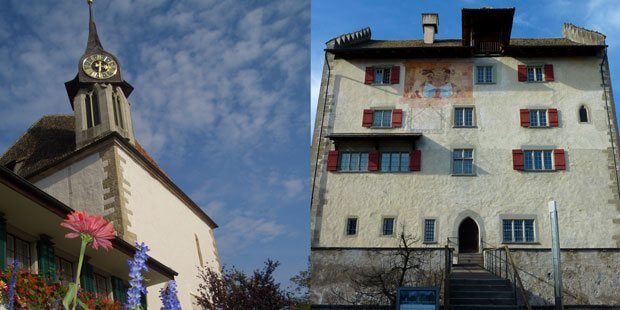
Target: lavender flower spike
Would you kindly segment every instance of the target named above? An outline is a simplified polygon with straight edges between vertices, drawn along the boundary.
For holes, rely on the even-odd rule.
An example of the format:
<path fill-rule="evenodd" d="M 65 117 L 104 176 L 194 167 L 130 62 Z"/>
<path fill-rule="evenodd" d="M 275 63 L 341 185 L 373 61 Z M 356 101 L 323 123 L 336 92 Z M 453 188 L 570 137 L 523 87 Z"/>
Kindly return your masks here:
<path fill-rule="evenodd" d="M 147 291 L 143 283 L 144 278 L 142 275 L 143 272 L 148 272 L 148 268 L 146 264 L 148 257 L 146 253 L 150 249 L 143 243 L 140 244 L 136 243 L 137 250 L 133 258 L 128 263 L 130 270 L 129 276 L 131 280 L 129 281 L 130 287 L 127 292 L 127 301 L 125 305 L 127 309 L 141 309 L 141 300 L 142 296 L 147 294 Z"/>
<path fill-rule="evenodd" d="M 8 300 L 7 309 L 12 310 L 14 309 L 14 300 L 17 277 L 17 274 L 19 266 L 19 261 L 15 260 L 13 265 L 13 269 L 11 275 L 8 287 Z"/>
<path fill-rule="evenodd" d="M 181 310 L 180 303 L 177 296 L 177 289 L 175 281 L 169 281 L 166 287 L 160 290 L 160 297 L 163 305 L 162 310 Z"/>

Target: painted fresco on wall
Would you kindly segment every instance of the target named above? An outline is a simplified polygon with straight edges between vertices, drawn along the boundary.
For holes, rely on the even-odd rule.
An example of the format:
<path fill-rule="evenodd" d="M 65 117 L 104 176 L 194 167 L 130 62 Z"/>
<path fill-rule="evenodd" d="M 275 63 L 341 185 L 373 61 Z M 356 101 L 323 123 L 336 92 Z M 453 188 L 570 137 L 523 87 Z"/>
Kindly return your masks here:
<path fill-rule="evenodd" d="M 443 61 L 439 62 L 433 61 L 411 61 L 405 63 L 406 74 L 405 79 L 404 97 L 425 103 L 441 103 L 448 100 L 455 99 L 458 101 L 471 102 L 473 85 L 472 76 L 472 63 L 460 61 Z"/>

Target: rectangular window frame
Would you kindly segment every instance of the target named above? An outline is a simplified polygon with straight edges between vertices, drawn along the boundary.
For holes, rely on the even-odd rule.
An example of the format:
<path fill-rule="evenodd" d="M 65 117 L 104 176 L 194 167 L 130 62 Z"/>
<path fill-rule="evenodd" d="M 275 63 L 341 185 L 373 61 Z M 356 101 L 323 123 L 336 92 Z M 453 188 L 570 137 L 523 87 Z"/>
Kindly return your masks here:
<path fill-rule="evenodd" d="M 391 73 L 392 67 L 390 66 L 380 66 L 376 67 L 373 67 L 373 85 L 387 85 L 391 84 Z M 380 75 L 380 81 L 378 78 Z"/>
<path fill-rule="evenodd" d="M 548 109 L 528 109 L 529 113 L 529 127 L 532 128 L 550 128 L 550 124 L 549 120 Z"/>
<path fill-rule="evenodd" d="M 539 244 L 538 233 L 538 221 L 536 215 L 503 214 L 505 215 L 500 215 L 500 228 L 499 233 L 502 244 Z M 506 229 L 505 224 L 509 223 L 510 227 L 509 229 L 510 239 L 506 240 Z M 531 238 L 528 238 L 528 231 L 530 231 L 527 226 L 529 221 L 531 228 Z M 516 235 L 520 233 L 520 237 Z M 514 225 L 520 225 L 518 227 Z"/>
<path fill-rule="evenodd" d="M 476 112 L 475 107 L 471 106 L 458 106 L 453 108 L 453 128 L 476 128 Z M 471 111 L 471 123 L 467 124 L 468 116 L 467 111 Z M 463 113 L 459 113 L 460 110 Z"/>
<path fill-rule="evenodd" d="M 35 258 L 33 254 L 33 243 L 26 240 L 14 234 L 7 232 L 6 257 L 6 265 L 12 265 L 17 255 L 17 247 L 18 243 L 22 248 L 22 252 L 23 252 L 23 246 L 27 244 L 27 260 L 23 259 L 24 253 L 22 253 L 18 257 L 21 268 L 27 270 L 32 271 L 32 263 Z M 12 242 L 8 241 L 12 238 Z"/>
<path fill-rule="evenodd" d="M 532 83 L 536 83 L 545 82 L 545 80 L 544 65 L 540 64 L 541 65 L 526 65 L 526 81 Z"/>
<path fill-rule="evenodd" d="M 338 161 L 337 170 L 339 172 L 353 172 L 351 173 L 367 172 L 369 171 L 368 167 L 369 155 L 370 152 L 366 151 L 341 151 L 338 157 Z"/>
<path fill-rule="evenodd" d="M 378 129 L 392 128 L 393 120 L 393 109 L 376 108 L 378 109 L 373 109 L 373 121 L 371 127 L 372 128 L 380 128 Z M 379 123 L 376 123 L 378 113 L 379 114 L 381 115 Z M 386 121 L 386 115 L 389 115 L 389 121 Z"/>
<path fill-rule="evenodd" d="M 475 152 L 474 148 L 468 147 L 464 147 L 462 148 L 456 148 L 452 149 L 451 156 L 451 176 L 476 176 L 475 159 Z M 463 167 L 465 162 L 471 162 L 471 173 L 465 173 Z M 461 164 L 461 171 L 459 172 L 456 171 L 457 165 L 456 163 L 458 160 Z M 471 151 L 471 156 L 466 156 L 465 152 L 467 151 Z M 456 152 L 460 152 L 460 158 L 455 158 Z"/>
<path fill-rule="evenodd" d="M 529 172 L 551 172 L 555 171 L 555 158 L 553 149 L 523 149 L 523 170 Z M 545 154 L 548 154 L 547 158 Z"/>
<path fill-rule="evenodd" d="M 422 239 L 424 244 L 434 244 L 438 243 L 437 240 L 437 231 L 438 231 L 437 227 L 438 219 L 434 217 L 424 217 L 422 221 Z M 428 231 L 429 226 L 426 225 L 430 222 L 432 222 L 432 229 L 433 227 L 432 236 L 432 240 L 431 240 L 427 238 L 429 236 Z"/>
<path fill-rule="evenodd" d="M 483 85 L 486 84 L 495 84 L 496 80 L 495 76 L 496 74 L 495 70 L 495 66 L 486 64 L 479 64 L 481 65 L 476 65 L 475 74 L 475 84 Z M 482 80 L 480 79 L 481 75 L 480 74 L 482 71 Z"/>
<path fill-rule="evenodd" d="M 94 289 L 95 293 L 100 294 L 105 296 L 109 296 L 111 290 L 108 279 L 106 276 L 96 272 L 93 272 L 93 279 Z M 100 287 L 100 284 L 103 284 L 104 288 Z"/>
<path fill-rule="evenodd" d="M 387 215 L 389 216 L 383 216 L 381 220 L 380 236 L 384 237 L 394 237 L 396 232 L 396 216 L 391 216 Z M 388 220 L 392 220 L 391 227 L 391 232 L 388 234 L 385 233 L 389 231 L 388 227 L 386 227 L 386 223 Z"/>
<path fill-rule="evenodd" d="M 378 172 L 383 173 L 395 173 L 410 172 L 410 162 L 411 156 L 410 152 L 402 151 L 392 151 L 386 150 L 384 151 L 380 151 L 379 156 L 379 167 Z M 398 155 L 398 166 L 397 170 L 393 170 L 396 166 L 393 165 L 394 155 Z M 387 155 L 389 154 L 388 158 L 388 162 L 386 165 L 386 157 L 383 155 Z M 383 169 L 387 166 L 387 170 Z"/>
<path fill-rule="evenodd" d="M 73 262 L 58 255 L 55 255 L 56 263 L 56 271 L 59 278 L 62 282 L 71 282 L 75 280 L 74 278 L 75 276 L 74 264 Z M 65 267 L 67 264 L 70 266 L 68 271 Z"/>
<path fill-rule="evenodd" d="M 359 233 L 359 221 L 358 217 L 354 216 L 348 216 L 345 220 L 345 228 L 344 233 L 346 237 L 354 237 L 358 235 Z M 355 220 L 355 225 L 353 233 L 349 233 L 351 232 L 350 222 L 351 220 Z"/>

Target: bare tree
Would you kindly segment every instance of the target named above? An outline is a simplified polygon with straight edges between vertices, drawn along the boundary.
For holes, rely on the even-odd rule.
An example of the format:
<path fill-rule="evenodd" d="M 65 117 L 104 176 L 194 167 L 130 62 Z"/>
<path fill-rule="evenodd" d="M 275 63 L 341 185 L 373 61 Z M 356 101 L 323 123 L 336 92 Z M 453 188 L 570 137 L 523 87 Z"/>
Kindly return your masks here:
<path fill-rule="evenodd" d="M 396 305 L 397 289 L 404 286 L 435 286 L 441 283 L 442 271 L 440 265 L 438 270 L 432 268 L 433 252 L 413 247 L 419 240 L 415 235 L 405 234 L 404 230 L 399 236 L 399 245 L 397 249 L 389 250 L 374 250 L 372 256 L 372 263 L 365 268 L 361 268 L 351 274 L 350 279 L 352 284 L 351 289 L 357 292 L 352 296 L 346 296 L 341 292 L 334 292 L 343 301 L 353 304 Z"/>

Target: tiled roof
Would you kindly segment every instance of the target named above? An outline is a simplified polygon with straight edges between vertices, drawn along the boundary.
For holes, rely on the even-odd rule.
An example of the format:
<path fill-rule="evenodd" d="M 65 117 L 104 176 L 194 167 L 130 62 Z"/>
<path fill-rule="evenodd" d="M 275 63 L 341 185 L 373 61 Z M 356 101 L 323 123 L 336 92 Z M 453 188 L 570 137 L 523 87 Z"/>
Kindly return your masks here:
<path fill-rule="evenodd" d="M 350 45 L 342 48 L 405 48 L 426 47 L 430 48 L 439 47 L 463 47 L 461 39 L 440 39 L 431 44 L 425 44 L 423 40 L 369 40 L 362 43 Z M 510 40 L 510 46 L 516 47 L 523 46 L 584 46 L 585 44 L 578 43 L 565 38 L 528 38 L 526 39 L 516 38 Z"/>
<path fill-rule="evenodd" d="M 29 128 L 0 158 L 0 164 L 11 169 L 18 175 L 22 177 L 26 177 L 38 170 L 61 160 L 76 149 L 74 127 L 74 116 L 70 115 L 48 115 L 43 117 Z"/>
<path fill-rule="evenodd" d="M 27 178 L 40 169 L 50 166 L 72 155 L 76 150 L 74 127 L 75 119 L 73 115 L 48 115 L 43 117 L 29 128 L 26 133 L 15 142 L 0 158 L 0 164 L 13 170 L 17 175 Z M 136 142 L 135 149 L 161 173 L 165 174 L 153 159 L 140 144 Z"/>

